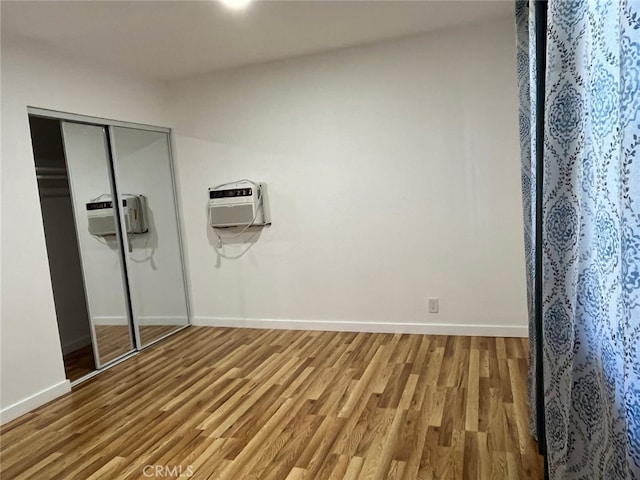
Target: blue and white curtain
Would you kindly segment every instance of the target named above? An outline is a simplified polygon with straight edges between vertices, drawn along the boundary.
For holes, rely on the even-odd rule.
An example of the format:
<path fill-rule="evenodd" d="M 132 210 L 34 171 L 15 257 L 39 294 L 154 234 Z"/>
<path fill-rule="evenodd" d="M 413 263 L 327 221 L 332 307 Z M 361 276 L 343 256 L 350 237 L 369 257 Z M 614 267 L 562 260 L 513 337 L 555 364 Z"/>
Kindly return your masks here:
<path fill-rule="evenodd" d="M 530 408 L 530 430 L 537 439 L 536 393 L 537 383 L 535 368 L 537 355 L 535 347 L 537 343 L 535 323 L 535 250 L 536 218 L 536 173 L 535 169 L 536 147 L 536 124 L 535 120 L 536 104 L 536 52 L 535 19 L 533 8 L 530 9 L 528 1 L 517 1 L 516 6 L 517 42 L 517 75 L 520 94 L 519 119 L 521 150 L 521 178 L 523 197 L 524 242 L 529 326 L 529 353 L 528 396 Z"/>
<path fill-rule="evenodd" d="M 525 116 L 535 120 L 537 109 L 544 108 L 544 135 L 542 203 L 542 273 L 542 339 L 532 338 L 531 350 L 541 341 L 543 353 L 545 433 L 550 479 L 640 479 L 640 0 L 549 0 L 546 33 L 546 65 L 545 79 L 544 106 L 532 105 L 531 83 L 520 82 Z M 523 172 L 530 171 L 536 157 L 526 145 L 531 141 L 530 128 L 520 128 L 523 139 Z M 529 38 L 530 30 L 518 21 L 519 45 Z M 529 202 L 536 203 L 524 181 L 525 224 Z M 535 56 L 529 55 L 529 65 L 535 64 Z"/>

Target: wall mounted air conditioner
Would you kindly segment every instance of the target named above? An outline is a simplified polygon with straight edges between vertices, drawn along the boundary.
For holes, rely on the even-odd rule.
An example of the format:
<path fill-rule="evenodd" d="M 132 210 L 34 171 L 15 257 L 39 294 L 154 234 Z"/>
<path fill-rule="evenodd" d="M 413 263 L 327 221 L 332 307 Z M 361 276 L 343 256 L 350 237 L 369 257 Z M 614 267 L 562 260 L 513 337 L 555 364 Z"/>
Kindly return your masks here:
<path fill-rule="evenodd" d="M 266 183 L 256 183 L 245 181 L 240 181 L 209 189 L 208 217 L 210 226 L 217 228 L 240 226 L 262 226 L 271 224 Z"/>
<path fill-rule="evenodd" d="M 113 205 L 112 200 L 95 200 L 87 203 L 86 206 L 88 221 L 88 230 L 92 235 L 101 236 L 116 235 Z M 146 198 L 142 195 L 123 195 L 122 206 L 125 222 L 127 234 L 134 234 L 145 233 L 149 230 L 146 220 L 146 213 L 147 205 Z"/>

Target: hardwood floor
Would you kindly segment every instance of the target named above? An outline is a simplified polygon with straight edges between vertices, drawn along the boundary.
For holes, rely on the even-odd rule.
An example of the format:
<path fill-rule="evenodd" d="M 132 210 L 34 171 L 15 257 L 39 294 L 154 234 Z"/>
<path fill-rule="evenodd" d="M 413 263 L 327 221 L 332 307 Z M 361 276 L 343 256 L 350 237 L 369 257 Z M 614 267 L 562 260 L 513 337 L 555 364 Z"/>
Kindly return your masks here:
<path fill-rule="evenodd" d="M 190 327 L 77 387 L 73 392 L 4 426 L 0 433 L 2 478 L 81 479 L 177 478 L 180 472 L 184 478 L 292 480 L 309 479 L 542 479 L 542 464 L 528 430 L 526 395 L 527 342 L 520 339 L 234 329 Z"/>

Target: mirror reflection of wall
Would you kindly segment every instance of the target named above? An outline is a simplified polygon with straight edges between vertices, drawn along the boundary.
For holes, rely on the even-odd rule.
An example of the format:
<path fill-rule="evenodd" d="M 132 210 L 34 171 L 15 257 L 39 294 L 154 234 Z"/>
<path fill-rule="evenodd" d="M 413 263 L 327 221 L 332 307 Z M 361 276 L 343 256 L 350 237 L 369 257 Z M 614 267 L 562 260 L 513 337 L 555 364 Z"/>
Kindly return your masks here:
<path fill-rule="evenodd" d="M 111 200 L 113 196 L 109 153 L 105 127 L 78 123 L 63 122 L 62 127 L 68 168 L 84 275 L 84 281 L 91 321 L 95 333 L 99 364 L 103 365 L 133 350 L 134 347 L 129 318 L 125 278 L 123 274 L 123 264 L 117 235 L 96 236 L 89 231 L 87 202 L 101 200 Z M 110 220 L 114 225 L 117 220 L 116 213 L 113 208 L 110 213 Z"/>
<path fill-rule="evenodd" d="M 130 251 L 128 255 L 128 266 L 133 308 L 142 344 L 147 344 L 175 329 L 188 324 L 185 287 L 180 252 L 180 243 L 173 186 L 169 138 L 168 134 L 160 132 L 114 127 L 112 131 L 117 167 L 119 187 L 123 194 L 143 194 L 147 201 L 146 215 L 148 233 L 129 235 Z"/>

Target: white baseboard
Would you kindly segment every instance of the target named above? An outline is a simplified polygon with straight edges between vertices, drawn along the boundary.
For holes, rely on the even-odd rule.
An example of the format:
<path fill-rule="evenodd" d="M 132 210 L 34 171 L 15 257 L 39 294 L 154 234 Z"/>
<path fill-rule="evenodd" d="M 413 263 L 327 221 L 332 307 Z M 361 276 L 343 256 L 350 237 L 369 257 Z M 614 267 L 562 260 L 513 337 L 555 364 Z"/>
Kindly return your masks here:
<path fill-rule="evenodd" d="M 175 325 L 188 325 L 188 318 L 184 316 L 139 316 L 138 318 L 139 325 L 148 326 Z M 117 325 L 127 325 L 127 321 L 126 317 L 110 316 L 97 316 L 93 318 L 93 324 L 102 326 Z"/>
<path fill-rule="evenodd" d="M 143 317 L 138 317 L 138 321 L 140 326 L 152 326 L 175 325 L 186 325 L 189 323 L 186 316 L 145 316 Z"/>
<path fill-rule="evenodd" d="M 94 316 L 91 320 L 94 325 L 102 325 L 106 326 L 117 325 L 127 325 L 128 321 L 126 317 L 120 316 Z"/>
<path fill-rule="evenodd" d="M 332 321 L 306 320 L 258 319 L 254 319 L 219 317 L 192 317 L 192 325 L 199 326 L 271 329 L 309 330 L 360 332 L 383 333 L 431 334 L 440 335 L 483 336 L 498 337 L 528 337 L 528 326 L 454 324 L 414 323 Z"/>
<path fill-rule="evenodd" d="M 31 396 L 19 402 L 13 404 L 5 408 L 0 411 L 0 426 L 22 415 L 71 391 L 70 383 L 68 379 Z"/>
<path fill-rule="evenodd" d="M 70 353 L 85 347 L 92 343 L 90 334 L 85 336 L 81 337 L 62 345 L 63 356 Z"/>

